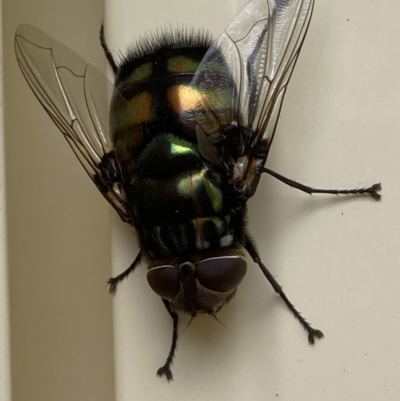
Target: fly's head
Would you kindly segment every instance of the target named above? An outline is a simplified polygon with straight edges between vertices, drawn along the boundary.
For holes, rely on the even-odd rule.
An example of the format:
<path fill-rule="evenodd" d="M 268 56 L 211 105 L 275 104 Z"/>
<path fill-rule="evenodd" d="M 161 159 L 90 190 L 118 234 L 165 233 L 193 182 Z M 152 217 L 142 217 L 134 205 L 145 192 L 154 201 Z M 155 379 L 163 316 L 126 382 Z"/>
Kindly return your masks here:
<path fill-rule="evenodd" d="M 241 249 L 235 248 L 228 248 L 210 252 L 204 252 L 182 260 L 181 258 L 171 261 L 162 260 L 151 263 L 147 276 L 148 281 L 151 287 L 159 296 L 170 301 L 171 308 L 176 311 L 186 312 L 194 317 L 200 314 L 215 316 L 222 307 L 234 297 L 237 287 L 243 279 L 248 268 Z"/>

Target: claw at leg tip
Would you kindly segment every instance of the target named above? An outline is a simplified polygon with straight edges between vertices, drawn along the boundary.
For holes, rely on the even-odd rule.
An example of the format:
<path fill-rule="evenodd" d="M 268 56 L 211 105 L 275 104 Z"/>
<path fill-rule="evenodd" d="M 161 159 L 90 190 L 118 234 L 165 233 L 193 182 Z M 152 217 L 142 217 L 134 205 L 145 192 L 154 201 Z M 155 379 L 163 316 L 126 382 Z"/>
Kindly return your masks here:
<path fill-rule="evenodd" d="M 315 344 L 315 339 L 320 339 L 324 337 L 324 336 L 323 332 L 317 329 L 309 333 L 308 338 L 310 344 L 313 345 Z"/>
<path fill-rule="evenodd" d="M 169 382 L 173 380 L 173 377 L 172 372 L 169 367 L 161 366 L 157 371 L 157 376 L 161 377 L 165 375 L 168 381 Z"/>

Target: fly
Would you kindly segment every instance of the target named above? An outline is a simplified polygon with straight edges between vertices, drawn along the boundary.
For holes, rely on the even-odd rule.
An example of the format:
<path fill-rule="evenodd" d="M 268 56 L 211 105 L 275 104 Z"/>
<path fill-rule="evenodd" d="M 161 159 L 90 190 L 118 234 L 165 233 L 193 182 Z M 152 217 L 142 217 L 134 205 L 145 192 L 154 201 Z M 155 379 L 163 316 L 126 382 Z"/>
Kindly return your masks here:
<path fill-rule="evenodd" d="M 114 84 L 72 51 L 32 26 L 22 25 L 16 30 L 15 45 L 17 60 L 25 78 L 36 96 L 67 141 L 94 184 L 123 220 L 136 230 L 140 251 L 128 270 L 109 280 L 111 293 L 144 260 L 148 266 L 148 284 L 161 298 L 173 321 L 172 343 L 165 363 L 156 373 L 172 380 L 171 366 L 177 344 L 179 313 L 184 312 L 194 317 L 202 314 L 216 316 L 220 309 L 232 299 L 248 268 L 243 254 L 248 253 L 307 332 L 310 344 L 323 337 L 323 333 L 310 325 L 294 306 L 263 262 L 245 224 L 247 200 L 253 196 L 263 173 L 269 174 L 288 185 L 310 194 L 317 193 L 357 195 L 370 195 L 379 201 L 380 183 L 363 189 L 341 190 L 314 189 L 289 179 L 265 167 L 288 83 L 299 55 L 312 15 L 314 0 L 251 0 L 214 42 L 207 34 L 188 31 L 163 33 L 144 40 L 130 48 L 122 60 L 117 62 L 106 44 L 103 28 L 101 32 L 101 43 L 115 76 Z"/>

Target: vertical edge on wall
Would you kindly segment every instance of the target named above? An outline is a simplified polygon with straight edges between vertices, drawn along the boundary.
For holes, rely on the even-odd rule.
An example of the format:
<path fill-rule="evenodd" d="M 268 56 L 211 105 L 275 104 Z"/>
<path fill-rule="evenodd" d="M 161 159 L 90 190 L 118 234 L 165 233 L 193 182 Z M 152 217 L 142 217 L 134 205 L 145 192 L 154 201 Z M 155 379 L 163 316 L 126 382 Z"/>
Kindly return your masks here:
<path fill-rule="evenodd" d="M 3 42 L 2 31 L 3 27 L 2 20 L 2 0 L 0 0 L 0 399 L 4 401 L 11 401 L 10 353 L 9 313 L 8 280 L 7 245 L 7 236 L 6 201 L 5 192 L 6 188 L 5 177 L 5 162 L 4 139 L 4 108 L 3 85 Z"/>

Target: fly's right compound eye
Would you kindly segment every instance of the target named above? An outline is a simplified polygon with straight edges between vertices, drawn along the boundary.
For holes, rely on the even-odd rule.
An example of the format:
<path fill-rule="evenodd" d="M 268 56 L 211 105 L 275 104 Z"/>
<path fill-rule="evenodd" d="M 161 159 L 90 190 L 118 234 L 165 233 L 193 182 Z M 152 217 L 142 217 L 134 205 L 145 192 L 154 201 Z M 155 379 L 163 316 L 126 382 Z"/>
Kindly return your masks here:
<path fill-rule="evenodd" d="M 225 256 L 221 257 L 216 257 L 203 260 L 198 263 L 196 271 L 199 282 L 208 289 L 219 292 L 227 292 L 236 288 L 244 278 L 247 270 L 247 266 L 246 262 L 242 257 L 230 256 Z"/>
<path fill-rule="evenodd" d="M 177 269 L 170 265 L 165 265 L 163 266 L 158 266 L 150 269 L 147 274 L 147 279 L 149 284 L 153 291 L 161 297 L 167 299 L 173 299 L 179 293 L 180 287 L 179 273 Z"/>

